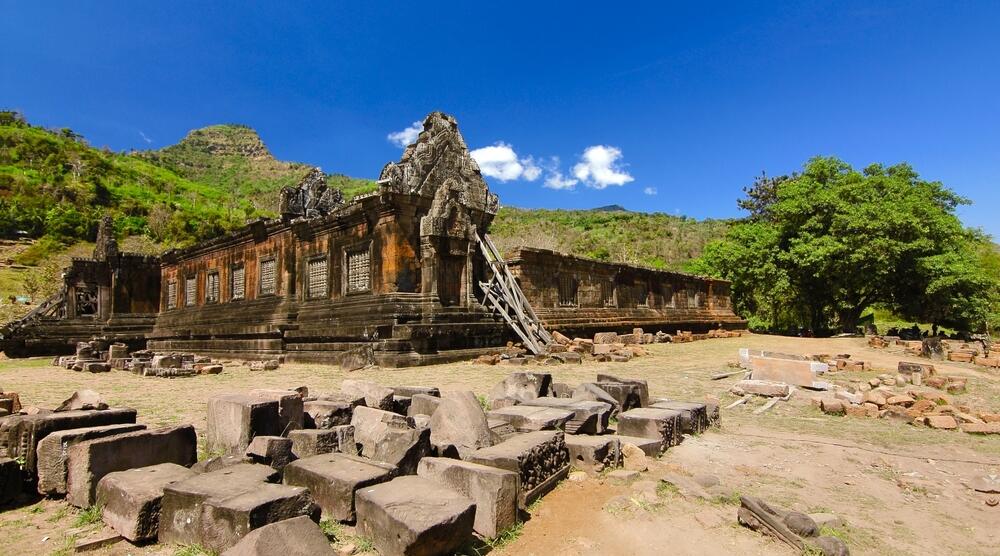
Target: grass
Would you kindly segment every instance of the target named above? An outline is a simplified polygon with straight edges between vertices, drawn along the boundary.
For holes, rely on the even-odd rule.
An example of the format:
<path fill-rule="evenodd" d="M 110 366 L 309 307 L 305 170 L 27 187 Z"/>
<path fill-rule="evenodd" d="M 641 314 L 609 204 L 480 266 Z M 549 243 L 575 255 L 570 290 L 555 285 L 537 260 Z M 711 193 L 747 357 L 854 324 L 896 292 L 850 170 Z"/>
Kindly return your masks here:
<path fill-rule="evenodd" d="M 102 506 L 95 504 L 83 510 L 78 514 L 73 526 L 80 527 L 87 526 L 101 522 L 102 518 Z"/>
<path fill-rule="evenodd" d="M 523 532 L 524 522 L 519 522 L 505 530 L 497 536 L 492 538 L 484 539 L 484 543 L 492 550 L 498 550 L 518 539 Z"/>
<path fill-rule="evenodd" d="M 375 552 L 375 548 L 372 540 L 366 537 L 362 536 L 355 536 L 350 538 L 350 542 L 354 543 L 357 553 L 371 553 Z"/>
<path fill-rule="evenodd" d="M 669 482 L 661 480 L 657 485 L 656 490 L 657 496 L 664 497 L 674 496 L 679 494 L 679 489 L 673 484 Z"/>
<path fill-rule="evenodd" d="M 340 523 L 328 520 L 322 520 L 319 524 L 320 529 L 331 542 L 342 540 L 345 536 L 343 527 Z"/>
<path fill-rule="evenodd" d="M 192 545 L 186 545 L 179 548 L 174 552 L 173 556 L 217 556 L 217 553 L 205 548 L 197 544 Z"/>

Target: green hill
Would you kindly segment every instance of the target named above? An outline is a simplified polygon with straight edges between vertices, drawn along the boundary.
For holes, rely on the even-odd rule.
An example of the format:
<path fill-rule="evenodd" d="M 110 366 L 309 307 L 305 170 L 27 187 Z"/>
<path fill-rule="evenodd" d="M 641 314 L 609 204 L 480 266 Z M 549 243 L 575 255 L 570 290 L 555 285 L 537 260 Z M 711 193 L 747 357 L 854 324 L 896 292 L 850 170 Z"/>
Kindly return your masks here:
<path fill-rule="evenodd" d="M 620 208 L 606 207 L 589 210 L 567 210 L 523 209 L 504 207 L 499 211 L 491 230 L 491 237 L 502 251 L 507 251 L 519 245 L 549 249 L 605 261 L 622 262 L 666 269 L 681 270 L 688 261 L 699 256 L 707 243 L 723 236 L 730 225 L 728 220 L 699 220 L 660 213 L 631 212 Z"/>

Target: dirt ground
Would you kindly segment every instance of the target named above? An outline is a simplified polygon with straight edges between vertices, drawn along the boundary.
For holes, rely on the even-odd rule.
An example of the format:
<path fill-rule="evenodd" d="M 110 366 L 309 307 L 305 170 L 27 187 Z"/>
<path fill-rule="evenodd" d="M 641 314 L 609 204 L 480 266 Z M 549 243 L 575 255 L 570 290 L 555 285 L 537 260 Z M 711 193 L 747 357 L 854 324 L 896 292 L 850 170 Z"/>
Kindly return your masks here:
<path fill-rule="evenodd" d="M 789 548 L 736 524 L 739 494 L 750 494 L 799 511 L 835 513 L 846 525 L 826 532 L 844 538 L 853 554 L 911 554 L 1000 555 L 1000 506 L 988 507 L 987 496 L 971 490 L 963 483 L 978 474 L 1000 474 L 1000 438 L 936 430 L 891 421 L 823 415 L 809 403 L 809 394 L 802 391 L 759 416 L 752 413 L 764 400 L 722 411 L 722 426 L 669 450 L 633 485 L 616 485 L 599 476 L 579 482 L 565 481 L 532 508 L 531 518 L 518 533 L 490 552 L 495 555 L 794 554 Z M 319 365 L 284 365 L 278 371 L 252 372 L 234 362 L 223 374 L 179 379 L 144 378 L 122 372 L 89 375 L 49 366 L 50 360 L 0 360 L 0 389 L 19 392 L 24 404 L 52 408 L 80 387 L 100 391 L 111 405 L 137 408 L 141 421 L 153 426 L 192 423 L 203 434 L 207 399 L 217 393 L 260 387 L 309 387 L 312 392 L 335 391 L 346 374 L 336 368 Z M 651 395 L 686 400 L 721 399 L 723 407 L 737 399 L 726 392 L 736 378 L 712 381 L 709 375 L 727 370 L 741 346 L 801 354 L 846 354 L 873 362 L 875 372 L 830 374 L 830 380 L 843 384 L 895 368 L 899 360 L 919 361 L 897 349 L 873 350 L 861 338 L 809 339 L 751 335 L 740 338 L 648 346 L 652 354 L 626 363 L 589 363 L 545 368 L 559 382 L 575 383 L 592 379 L 599 371 L 648 379 Z M 100 528 L 88 515 L 57 500 L 43 500 L 0 512 L 0 554 L 68 553 L 75 538 L 85 538 Z M 514 368 L 459 363 L 398 370 L 368 370 L 351 373 L 389 385 L 435 385 L 445 389 L 469 389 L 484 394 Z M 954 397 L 956 402 L 1000 412 L 1000 375 L 968 364 L 937 364 L 940 373 L 968 376 L 968 393 Z M 726 493 L 710 501 L 689 498 L 656 482 L 665 473 L 715 475 Z M 138 547 L 121 543 L 93 554 L 198 554 L 194 550 L 165 546 Z"/>

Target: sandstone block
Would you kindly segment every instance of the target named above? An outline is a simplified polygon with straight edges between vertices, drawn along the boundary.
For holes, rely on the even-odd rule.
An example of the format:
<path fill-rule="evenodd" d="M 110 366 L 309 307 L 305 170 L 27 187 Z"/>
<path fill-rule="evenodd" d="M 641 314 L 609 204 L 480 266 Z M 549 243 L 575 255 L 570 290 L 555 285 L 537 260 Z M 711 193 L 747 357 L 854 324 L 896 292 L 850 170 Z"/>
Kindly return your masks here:
<path fill-rule="evenodd" d="M 203 540 L 203 511 L 207 501 L 224 499 L 244 493 L 260 489 L 265 483 L 276 481 L 280 474 L 268 466 L 244 463 L 205 473 L 165 486 L 161 508 L 159 542 L 183 545 L 201 544 Z"/>
<path fill-rule="evenodd" d="M 924 421 L 927 426 L 937 429 L 958 429 L 958 424 L 955 418 L 950 415 L 932 415 L 924 417 Z"/>
<path fill-rule="evenodd" d="M 312 400 L 303 403 L 303 415 L 304 425 L 306 428 L 325 429 L 329 429 L 336 426 L 349 425 L 353 411 L 353 405 L 345 401 Z"/>
<path fill-rule="evenodd" d="M 193 425 L 139 431 L 85 441 L 71 446 L 68 455 L 67 502 L 78 507 L 89 507 L 94 503 L 98 482 L 109 473 L 164 463 L 172 463 L 187 467 L 197 462 L 197 439 Z"/>
<path fill-rule="evenodd" d="M 378 552 L 384 556 L 427 556 L 452 553 L 461 547 L 471 538 L 475 513 L 475 507 L 471 500 L 460 494 L 421 477 L 399 477 L 387 483 L 363 488 L 357 493 L 358 532 L 372 540 Z"/>
<path fill-rule="evenodd" d="M 306 516 L 300 516 L 269 524 L 249 532 L 237 543 L 221 554 L 225 556 L 336 556 L 337 552 L 331 546 L 326 536 L 316 523 Z"/>
<path fill-rule="evenodd" d="M 634 436 L 655 439 L 662 441 L 666 447 L 679 445 L 681 438 L 681 421 L 680 412 L 668 409 L 646 408 L 637 408 L 622 413 L 619 417 L 618 428 L 618 433 L 625 436 Z"/>
<path fill-rule="evenodd" d="M 609 403 L 586 400 L 576 400 L 569 398 L 544 397 L 526 402 L 521 405 L 539 407 L 546 407 L 573 411 L 573 416 L 564 424 L 564 429 L 567 434 L 602 434 L 607 430 L 612 412 L 612 407 Z"/>
<path fill-rule="evenodd" d="M 109 473 L 99 481 L 97 489 L 97 503 L 101 506 L 104 522 L 114 529 L 117 533 L 131 542 L 141 542 L 157 539 L 164 487 L 196 476 L 194 472 L 185 467 L 171 463 L 165 463 L 156 465 Z"/>
<path fill-rule="evenodd" d="M 430 419 L 430 441 L 440 454 L 447 454 L 455 456 L 492 445 L 490 431 L 486 415 L 474 393 L 470 391 L 447 391 L 442 394 L 442 400 Z"/>
<path fill-rule="evenodd" d="M 395 395 L 400 396 L 412 397 L 418 394 L 434 397 L 439 397 L 442 395 L 438 387 L 413 386 L 394 386 L 392 389 Z"/>
<path fill-rule="evenodd" d="M 734 384 L 734 389 L 738 389 L 746 393 L 770 397 L 784 397 L 788 395 L 789 391 L 789 386 L 787 383 L 761 380 L 741 380 Z"/>
<path fill-rule="evenodd" d="M 327 519 L 350 522 L 355 521 L 355 494 L 358 489 L 391 480 L 398 474 L 395 466 L 354 455 L 334 453 L 313 456 L 295 461 L 284 469 L 284 484 L 306 487 L 309 491 Z"/>
<path fill-rule="evenodd" d="M 642 386 L 636 383 L 631 383 L 599 381 L 595 384 L 615 399 L 621 411 L 625 411 L 635 408 L 642 407 L 643 393 Z"/>
<path fill-rule="evenodd" d="M 647 381 L 642 379 L 620 378 L 616 376 L 604 373 L 597 373 L 597 384 L 608 383 L 618 383 L 632 385 L 638 388 L 639 402 L 639 407 L 647 407 L 649 404 L 649 394 Z"/>
<path fill-rule="evenodd" d="M 463 461 L 445 458 L 423 458 L 418 467 L 418 476 L 429 479 L 464 495 L 475 503 L 474 531 L 488 538 L 495 537 L 516 523 L 517 517 L 518 487 L 518 474 L 515 472 Z"/>
<path fill-rule="evenodd" d="M 518 435 L 491 447 L 478 450 L 469 455 L 465 460 L 471 462 L 516 472 L 519 476 L 521 490 L 519 504 L 525 506 L 553 488 L 568 472 L 569 454 L 565 444 L 564 435 L 561 431 L 537 431 Z"/>
<path fill-rule="evenodd" d="M 550 390 L 552 379 L 551 374 L 547 373 L 521 372 L 514 372 L 509 375 L 501 382 L 494 387 L 490 395 L 491 400 L 507 398 L 516 400 L 520 402 L 526 401 L 540 397 L 547 396 Z"/>
<path fill-rule="evenodd" d="M 278 402 L 278 423 L 279 435 L 288 430 L 302 429 L 304 425 L 304 403 L 299 393 L 293 390 L 267 389 L 255 389 L 250 391 L 249 395 L 265 400 Z"/>
<path fill-rule="evenodd" d="M 292 454 L 293 442 L 290 438 L 271 436 L 259 436 L 254 438 L 247 450 L 246 455 L 252 462 L 260 464 L 268 465 L 277 470 L 281 470 L 296 457 Z"/>
<path fill-rule="evenodd" d="M 793 385 L 811 388 L 818 375 L 824 373 L 828 367 L 825 363 L 813 361 L 805 361 L 764 357 L 758 357 L 750 356 L 751 379 L 779 382 Z"/>
<path fill-rule="evenodd" d="M 23 488 L 24 480 L 22 470 L 18 462 L 10 458 L 0 457 L 0 508 L 17 500 L 21 493 Z"/>
<path fill-rule="evenodd" d="M 66 493 L 67 468 L 67 460 L 69 448 L 76 443 L 98 438 L 135 431 L 144 430 L 147 426 L 136 424 L 120 424 L 112 425 L 55 431 L 44 438 L 38 443 L 37 454 L 37 474 L 38 482 L 37 487 L 40 494 L 52 496 Z"/>
<path fill-rule="evenodd" d="M 319 513 L 318 508 L 313 502 L 306 488 L 270 483 L 260 485 L 253 490 L 225 498 L 207 500 L 203 508 L 201 528 L 202 532 L 200 545 L 219 552 L 230 548 L 249 532 L 265 525 L 300 516 L 308 516 L 318 521 Z"/>
<path fill-rule="evenodd" d="M 392 413 L 364 407 L 357 407 L 351 420 L 355 430 L 355 441 L 361 445 L 361 454 L 366 457 L 398 466 L 401 474 L 415 474 L 418 461 L 431 453 L 430 429 L 418 430 L 412 427 L 408 418 Z"/>
<path fill-rule="evenodd" d="M 54 431 L 120 424 L 135 424 L 137 412 L 133 409 L 111 409 L 99 411 L 82 410 L 59 412 L 39 412 L 27 415 L 11 415 L 0 420 L 0 453 L 13 459 L 24 458 L 23 468 L 29 476 L 33 476 L 37 468 L 37 444 L 46 436 Z"/>
<path fill-rule="evenodd" d="M 297 458 L 303 458 L 316 455 L 336 452 L 350 454 L 356 454 L 357 450 L 355 434 L 355 429 L 353 425 L 341 425 L 326 429 L 303 429 L 290 432 L 288 438 L 291 442 L 291 452 Z"/>
<path fill-rule="evenodd" d="M 351 396 L 364 397 L 366 407 L 379 409 L 387 411 L 391 411 L 394 407 L 393 400 L 394 393 L 393 389 L 382 386 L 372 381 L 364 380 L 345 379 L 340 386 L 343 393 Z"/>
<path fill-rule="evenodd" d="M 279 402 L 243 394 L 224 394 L 209 398 L 206 442 L 208 450 L 231 455 L 243 455 L 254 436 L 278 436 L 283 432 L 279 418 Z"/>
<path fill-rule="evenodd" d="M 415 394 L 411 399 L 411 403 L 407 411 L 408 416 L 412 416 L 420 414 L 432 416 L 441 402 L 440 396 L 432 396 L 424 394 Z"/>
<path fill-rule="evenodd" d="M 600 472 L 606 469 L 621 466 L 621 452 L 620 437 L 609 435 L 600 435 L 594 436 L 590 435 L 566 434 L 565 441 L 571 465 L 577 468 L 592 472 Z"/>
<path fill-rule="evenodd" d="M 612 415 L 617 415 L 621 410 L 621 405 L 617 399 L 596 384 L 592 383 L 583 383 L 573 390 L 571 397 L 574 399 L 596 401 L 607 403 L 612 406 Z"/>
<path fill-rule="evenodd" d="M 681 428 L 683 433 L 690 434 L 699 434 L 707 429 L 710 425 L 707 406 L 705 403 L 675 401 L 669 400 L 660 400 L 650 405 L 650 407 L 658 409 L 668 409 L 681 412 Z"/>
<path fill-rule="evenodd" d="M 595 346 L 601 344 L 610 344 L 618 342 L 618 334 L 614 332 L 600 332 L 594 334 L 593 342 Z"/>
<path fill-rule="evenodd" d="M 519 405 L 497 409 L 489 412 L 488 417 L 492 419 L 506 420 L 519 432 L 562 429 L 565 425 L 574 415 L 573 411 L 563 409 L 547 407 L 538 407 L 526 405 Z"/>

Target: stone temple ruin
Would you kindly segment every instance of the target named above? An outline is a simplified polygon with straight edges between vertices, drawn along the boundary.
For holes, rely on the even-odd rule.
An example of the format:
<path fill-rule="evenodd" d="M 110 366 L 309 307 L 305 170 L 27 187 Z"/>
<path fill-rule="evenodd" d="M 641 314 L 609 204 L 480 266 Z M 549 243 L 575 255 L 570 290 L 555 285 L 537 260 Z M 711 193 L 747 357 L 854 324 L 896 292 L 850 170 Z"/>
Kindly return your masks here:
<path fill-rule="evenodd" d="M 337 362 L 346 353 L 362 348 L 374 364 L 393 367 L 467 359 L 505 346 L 509 340 L 522 341 L 533 351 L 543 351 L 551 339 L 545 330 L 558 330 L 569 336 L 640 327 L 670 331 L 744 328 L 746 323 L 731 311 L 728 282 L 683 274 L 584 259 L 538 249 L 523 248 L 500 259 L 486 235 L 500 205 L 497 196 L 490 192 L 451 115 L 430 113 L 416 142 L 406 148 L 401 160 L 383 167 L 376 192 L 345 203 L 339 192 L 328 188 L 319 169 L 312 171 L 299 186 L 281 191 L 281 218 L 255 221 L 232 233 L 154 258 L 119 252 L 106 219 L 92 259 L 76 259 L 65 272 L 62 290 L 23 319 L 0 328 L 0 346 L 9 357 L 73 353 L 77 344 L 95 339 L 158 352 L 193 352 L 209 356 L 260 359 L 283 357 L 287 361 Z"/>

